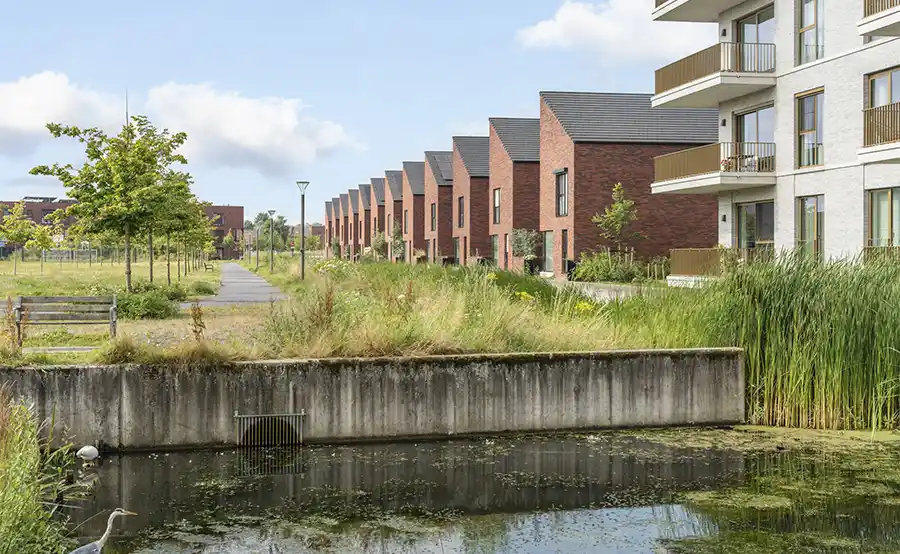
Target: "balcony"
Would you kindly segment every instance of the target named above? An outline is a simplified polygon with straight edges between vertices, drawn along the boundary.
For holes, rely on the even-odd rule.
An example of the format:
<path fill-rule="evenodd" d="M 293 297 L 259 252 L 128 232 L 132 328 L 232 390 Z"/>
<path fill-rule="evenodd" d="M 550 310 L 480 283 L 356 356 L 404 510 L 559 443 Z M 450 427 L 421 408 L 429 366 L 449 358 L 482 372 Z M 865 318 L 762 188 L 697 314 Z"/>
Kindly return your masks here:
<path fill-rule="evenodd" d="M 864 0 L 864 18 L 858 22 L 857 26 L 859 34 L 863 36 L 877 37 L 900 36 L 900 0 Z"/>
<path fill-rule="evenodd" d="M 863 111 L 864 123 L 864 145 L 858 152 L 859 162 L 863 164 L 878 163 L 900 163 L 900 103 L 894 103 L 883 106 L 867 109 Z"/>
<path fill-rule="evenodd" d="M 776 49 L 774 44 L 755 44 L 722 42 L 655 71 L 655 95 L 652 99 L 652 107 L 685 108 L 718 108 L 720 103 L 737 98 L 775 86 Z"/>
<path fill-rule="evenodd" d="M 775 253 L 774 244 L 770 241 L 757 242 L 754 247 L 742 248 L 728 248 L 722 247 L 706 248 L 674 249 L 670 251 L 670 274 L 667 280 L 669 286 L 690 287 L 701 285 L 705 280 L 717 278 L 729 272 L 751 264 L 760 264 L 769 263 L 775 260 Z"/>
<path fill-rule="evenodd" d="M 708 194 L 775 185 L 775 143 L 728 142 L 708 145 L 672 153 L 655 158 L 655 180 L 650 187 L 653 193 L 685 193 Z"/>
<path fill-rule="evenodd" d="M 656 0 L 652 16 L 653 20 L 658 21 L 705 22 L 718 22 L 721 13 L 744 2 L 746 0 Z"/>

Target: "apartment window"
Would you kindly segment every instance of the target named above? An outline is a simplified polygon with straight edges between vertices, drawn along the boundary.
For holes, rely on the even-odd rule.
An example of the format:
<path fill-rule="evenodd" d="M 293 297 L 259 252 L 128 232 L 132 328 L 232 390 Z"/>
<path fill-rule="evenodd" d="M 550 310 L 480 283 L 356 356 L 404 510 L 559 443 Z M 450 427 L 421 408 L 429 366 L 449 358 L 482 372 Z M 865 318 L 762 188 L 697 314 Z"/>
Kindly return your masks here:
<path fill-rule="evenodd" d="M 499 238 L 496 234 L 490 236 L 492 254 L 492 258 L 495 265 L 499 266 Z"/>
<path fill-rule="evenodd" d="M 543 234 L 543 271 L 553 273 L 554 269 L 553 258 L 553 231 L 545 231 Z"/>
<path fill-rule="evenodd" d="M 798 130 L 798 167 L 818 166 L 824 164 L 823 153 L 823 125 L 824 103 L 824 91 L 821 90 L 799 96 L 797 100 Z"/>
<path fill-rule="evenodd" d="M 864 147 L 872 146 L 900 141 L 900 128 L 897 123 L 900 112 L 900 67 L 868 76 L 868 101 L 864 116 Z"/>
<path fill-rule="evenodd" d="M 824 195 L 819 195 L 798 198 L 798 234 L 798 247 L 806 254 L 818 258 L 822 257 L 824 245 Z"/>
<path fill-rule="evenodd" d="M 436 203 L 432 203 L 430 206 L 431 219 L 430 220 L 430 230 L 435 232 L 436 228 Z"/>
<path fill-rule="evenodd" d="M 824 0 L 800 0 L 800 12 L 799 17 L 800 27 L 798 31 L 798 60 L 801 65 L 824 57 Z"/>
<path fill-rule="evenodd" d="M 225 224 L 224 215 L 220 213 L 214 213 L 212 217 L 212 222 L 214 226 L 224 226 Z"/>
<path fill-rule="evenodd" d="M 873 108 L 880 107 L 900 102 L 900 69 L 894 69 L 869 76 L 869 108 Z"/>
<path fill-rule="evenodd" d="M 373 216 L 373 232 L 377 232 L 378 226 L 378 220 L 377 216 Z"/>
<path fill-rule="evenodd" d="M 460 245 L 460 241 L 459 237 L 453 237 L 453 243 L 454 255 L 457 264 L 463 263 L 461 256 Z"/>
<path fill-rule="evenodd" d="M 775 12 L 773 4 L 739 21 L 737 26 L 738 42 L 742 45 L 739 50 L 739 56 L 740 70 L 748 72 L 773 72 L 775 68 Z"/>
<path fill-rule="evenodd" d="M 868 224 L 869 240 L 869 245 L 878 247 L 893 246 L 900 246 L 900 187 L 890 189 L 874 190 L 869 193 L 869 220 Z"/>
<path fill-rule="evenodd" d="M 504 237 L 503 258 L 504 256 L 503 267 L 504 269 L 508 269 L 509 261 L 509 235 L 504 233 Z"/>
<path fill-rule="evenodd" d="M 501 188 L 497 188 L 493 190 L 493 224 L 500 224 L 500 214 L 501 192 Z"/>
<path fill-rule="evenodd" d="M 561 230 L 561 247 L 562 251 L 561 256 L 563 263 L 569 258 L 568 253 L 568 230 Z"/>
<path fill-rule="evenodd" d="M 462 249 L 462 257 L 463 263 L 465 263 L 469 254 L 468 249 L 467 235 L 461 238 L 463 238 Z"/>
<path fill-rule="evenodd" d="M 555 194 L 556 198 L 556 216 L 568 216 L 568 191 L 567 172 L 564 171 L 556 174 Z"/>
<path fill-rule="evenodd" d="M 465 204 L 463 196 L 459 196 L 457 201 L 458 221 L 458 227 L 461 228 L 464 226 L 464 220 L 465 222 L 464 214 Z"/>
<path fill-rule="evenodd" d="M 737 115 L 735 127 L 735 139 L 736 145 L 723 144 L 723 171 L 738 171 L 745 172 L 750 171 L 771 172 L 775 171 L 775 138 L 774 133 L 775 111 L 774 106 L 767 106 L 753 111 Z"/>
<path fill-rule="evenodd" d="M 425 243 L 425 250 L 426 260 L 431 260 L 432 258 L 431 245 L 431 240 L 426 238 Z"/>
<path fill-rule="evenodd" d="M 404 210 L 404 220 L 403 224 L 404 228 L 404 233 L 408 233 L 409 231 L 409 223 L 408 210 Z"/>
<path fill-rule="evenodd" d="M 774 201 L 753 203 L 735 205 L 736 215 L 736 248 L 752 248 L 770 246 L 774 245 Z"/>

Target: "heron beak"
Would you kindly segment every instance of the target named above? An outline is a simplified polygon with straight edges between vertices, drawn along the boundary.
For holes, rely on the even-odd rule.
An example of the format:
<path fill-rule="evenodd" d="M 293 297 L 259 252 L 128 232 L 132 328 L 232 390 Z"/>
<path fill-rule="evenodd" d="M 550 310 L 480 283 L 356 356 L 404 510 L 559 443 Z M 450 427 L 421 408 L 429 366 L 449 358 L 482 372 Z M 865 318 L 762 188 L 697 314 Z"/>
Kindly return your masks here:
<path fill-rule="evenodd" d="M 123 511 L 123 515 L 130 516 L 136 516 L 139 514 L 129 511 Z"/>

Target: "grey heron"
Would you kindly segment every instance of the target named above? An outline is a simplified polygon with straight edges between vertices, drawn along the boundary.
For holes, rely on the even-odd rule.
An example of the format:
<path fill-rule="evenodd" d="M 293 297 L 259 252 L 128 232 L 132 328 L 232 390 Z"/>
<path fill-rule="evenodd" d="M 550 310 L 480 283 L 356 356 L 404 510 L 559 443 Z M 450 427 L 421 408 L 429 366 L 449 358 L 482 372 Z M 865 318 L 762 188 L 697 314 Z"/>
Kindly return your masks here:
<path fill-rule="evenodd" d="M 133 516 L 138 514 L 117 507 L 110 515 L 105 533 L 96 541 L 90 543 L 80 547 L 70 552 L 69 554 L 100 554 L 104 545 L 110 536 L 115 518 L 121 516 Z"/>
<path fill-rule="evenodd" d="M 76 456 L 83 461 L 84 467 L 89 467 L 93 465 L 95 461 L 99 458 L 99 452 L 97 448 L 88 444 L 77 451 Z"/>

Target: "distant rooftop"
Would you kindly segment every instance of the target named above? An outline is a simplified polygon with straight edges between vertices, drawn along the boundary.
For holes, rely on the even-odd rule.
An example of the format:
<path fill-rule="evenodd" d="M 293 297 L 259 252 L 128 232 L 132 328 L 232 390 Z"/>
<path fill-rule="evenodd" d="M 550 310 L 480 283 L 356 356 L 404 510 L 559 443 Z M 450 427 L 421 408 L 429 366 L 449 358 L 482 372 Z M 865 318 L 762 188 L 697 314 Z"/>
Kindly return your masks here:
<path fill-rule="evenodd" d="M 356 214 L 360 210 L 359 205 L 359 190 L 354 188 L 348 190 L 349 198 L 349 210 Z"/>
<path fill-rule="evenodd" d="M 373 193 L 376 201 L 376 205 L 384 205 L 385 201 L 385 178 L 370 178 Z"/>
<path fill-rule="evenodd" d="M 651 94 L 635 93 L 563 92 L 549 92 L 541 92 L 540 96 L 557 118 L 569 137 L 576 142 L 649 143 L 691 143 L 706 144 L 718 141 L 718 109 L 694 109 L 686 108 L 672 109 L 651 107 Z"/>
<path fill-rule="evenodd" d="M 398 200 L 402 198 L 402 170 L 385 170 L 385 178 L 387 182 L 394 200 Z"/>
<path fill-rule="evenodd" d="M 371 191 L 371 184 L 359 184 L 359 195 L 361 206 L 360 210 L 365 210 L 370 209 Z"/>
<path fill-rule="evenodd" d="M 490 123 L 506 151 L 513 162 L 540 162 L 540 118 L 489 118 Z"/>
<path fill-rule="evenodd" d="M 464 165 L 470 177 L 489 177 L 489 160 L 490 156 L 489 137 L 469 136 L 458 136 L 453 138 L 454 146 L 460 153 Z"/>
<path fill-rule="evenodd" d="M 452 165 L 452 151 L 426 151 L 425 156 L 438 186 L 445 186 L 452 185 L 453 178 Z"/>
<path fill-rule="evenodd" d="M 349 212 L 349 195 L 345 193 L 340 195 L 341 205 L 341 212 L 342 216 L 346 216 Z"/>
<path fill-rule="evenodd" d="M 412 192 L 415 195 L 424 195 L 424 162 L 415 162 L 405 161 L 403 164 L 403 170 L 406 174 L 409 181 Z"/>

